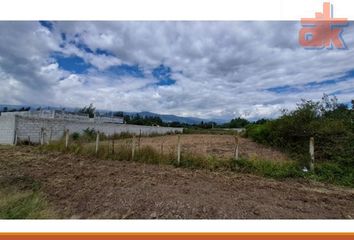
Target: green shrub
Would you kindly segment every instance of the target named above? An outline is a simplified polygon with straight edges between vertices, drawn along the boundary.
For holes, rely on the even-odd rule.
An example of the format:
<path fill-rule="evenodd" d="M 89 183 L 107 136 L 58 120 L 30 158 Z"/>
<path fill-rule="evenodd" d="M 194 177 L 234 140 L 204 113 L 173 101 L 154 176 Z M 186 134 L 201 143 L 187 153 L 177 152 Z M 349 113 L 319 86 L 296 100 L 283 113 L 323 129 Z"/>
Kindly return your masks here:
<path fill-rule="evenodd" d="M 334 184 L 347 186 L 354 187 L 354 167 L 344 167 L 336 163 L 319 163 L 321 164 L 316 164 L 315 168 L 315 172 L 309 176 L 309 178 L 318 181 L 330 183 Z"/>
<path fill-rule="evenodd" d="M 265 144 L 271 144 L 270 139 L 270 132 L 271 130 L 269 125 L 270 125 L 269 123 L 265 123 L 261 125 L 253 124 L 255 125 L 249 125 L 246 129 L 246 136 L 252 138 L 254 141 Z"/>
<path fill-rule="evenodd" d="M 139 149 L 138 150 L 136 155 L 137 161 L 140 161 L 146 163 L 155 164 L 159 164 L 163 162 L 163 160 L 164 156 L 162 155 L 156 150 L 150 146 L 144 146 Z"/>
<path fill-rule="evenodd" d="M 75 141 L 76 141 L 80 138 L 80 134 L 76 132 L 75 132 L 71 134 L 70 138 Z"/>
<path fill-rule="evenodd" d="M 241 159 L 237 160 L 231 160 L 231 170 L 247 173 L 254 173 L 262 176 L 269 177 L 277 179 L 291 178 L 302 177 L 303 174 L 300 168 L 296 163 L 290 162 L 275 162 L 264 160 L 252 160 Z"/>
<path fill-rule="evenodd" d="M 97 133 L 95 129 L 93 128 L 88 128 L 84 130 L 82 136 L 84 138 L 88 141 L 92 141 L 96 139 L 97 135 Z"/>
<path fill-rule="evenodd" d="M 133 136 L 133 134 L 128 132 L 122 132 L 120 133 L 116 133 L 110 136 L 109 139 L 123 139 L 132 138 Z"/>
<path fill-rule="evenodd" d="M 354 126 L 353 122 L 354 116 L 354 110 L 337 103 L 335 98 L 330 99 L 325 95 L 321 102 L 305 101 L 298 105 L 297 109 L 291 112 L 285 112 L 280 118 L 260 124 L 252 124 L 247 127 L 246 135 L 257 142 L 275 147 L 289 153 L 290 157 L 303 165 L 307 165 L 309 158 L 309 138 L 314 136 L 315 142 L 315 153 L 316 161 L 321 162 L 334 162 L 342 165 L 349 166 L 354 165 Z"/>

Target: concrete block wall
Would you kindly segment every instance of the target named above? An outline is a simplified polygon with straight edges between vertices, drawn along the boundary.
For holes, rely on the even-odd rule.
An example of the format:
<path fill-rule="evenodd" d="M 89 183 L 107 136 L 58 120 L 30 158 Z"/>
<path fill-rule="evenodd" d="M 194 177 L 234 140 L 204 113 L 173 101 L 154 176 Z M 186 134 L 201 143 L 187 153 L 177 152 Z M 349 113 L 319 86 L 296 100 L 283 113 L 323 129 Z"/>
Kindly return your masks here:
<path fill-rule="evenodd" d="M 90 119 L 88 114 L 76 114 L 64 113 L 56 111 L 54 111 L 53 118 L 65 119 L 78 120 L 85 121 L 89 121 L 89 119 Z"/>
<path fill-rule="evenodd" d="M 1 116 L 0 119 L 0 144 L 12 144 L 14 143 L 14 139 L 15 131 L 14 132 L 15 126 L 15 117 L 14 115 L 11 115 L 7 116 Z"/>
<path fill-rule="evenodd" d="M 16 115 L 29 117 L 46 118 L 54 118 L 54 116 L 53 111 L 37 111 L 33 112 L 29 111 L 20 111 L 16 112 L 3 112 L 2 111 L 1 116 L 11 116 Z"/>
<path fill-rule="evenodd" d="M 63 137 L 65 131 L 67 128 L 71 134 L 75 132 L 82 133 L 86 128 L 94 129 L 108 135 L 118 134 L 124 132 L 139 134 L 141 133 L 146 135 L 155 133 L 162 134 L 180 132 L 180 133 L 184 130 L 181 128 L 162 127 L 148 126 L 144 126 L 124 124 L 102 123 L 63 119 L 49 119 L 20 116 L 15 116 L 14 126 L 8 125 L 9 129 L 16 129 L 17 136 L 19 140 L 26 140 L 30 139 L 31 142 L 40 143 L 41 139 L 41 133 L 43 128 L 44 142 L 51 140 L 58 140 Z M 11 142 L 9 138 L 7 144 L 13 144 L 13 137 Z M 12 130 L 12 134 L 14 134 L 14 130 Z"/>
<path fill-rule="evenodd" d="M 95 116 L 94 121 L 98 123 L 117 123 L 122 124 L 124 121 L 124 119 L 120 117 L 107 117 Z"/>
<path fill-rule="evenodd" d="M 125 124 L 102 123 L 88 122 L 83 122 L 69 121 L 66 123 L 66 127 L 71 133 L 75 132 L 82 133 L 86 128 L 94 129 L 103 133 L 107 135 L 112 135 L 116 133 L 118 134 L 120 133 L 127 132 L 137 134 L 141 133 L 147 135 L 156 133 L 158 134 L 162 134 L 180 132 L 180 133 L 184 130 L 181 128 L 161 127 L 149 126 L 145 126 Z"/>
<path fill-rule="evenodd" d="M 43 128 L 44 140 L 45 142 L 51 140 L 57 140 L 63 137 L 65 128 L 65 120 L 50 119 L 16 116 L 16 128 L 17 136 L 19 140 L 29 140 L 35 143 L 40 143 L 41 139 L 42 130 Z"/>

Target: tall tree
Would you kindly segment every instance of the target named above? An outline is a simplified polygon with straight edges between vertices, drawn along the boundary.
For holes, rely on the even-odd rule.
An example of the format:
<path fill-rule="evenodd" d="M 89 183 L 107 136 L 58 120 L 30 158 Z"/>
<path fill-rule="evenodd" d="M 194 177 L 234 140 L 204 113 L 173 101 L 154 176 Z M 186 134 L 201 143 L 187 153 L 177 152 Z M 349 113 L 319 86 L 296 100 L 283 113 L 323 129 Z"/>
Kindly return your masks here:
<path fill-rule="evenodd" d="M 89 106 L 86 106 L 78 111 L 79 113 L 88 114 L 89 116 L 89 118 L 94 118 L 96 110 L 97 109 L 93 106 L 92 102 Z"/>

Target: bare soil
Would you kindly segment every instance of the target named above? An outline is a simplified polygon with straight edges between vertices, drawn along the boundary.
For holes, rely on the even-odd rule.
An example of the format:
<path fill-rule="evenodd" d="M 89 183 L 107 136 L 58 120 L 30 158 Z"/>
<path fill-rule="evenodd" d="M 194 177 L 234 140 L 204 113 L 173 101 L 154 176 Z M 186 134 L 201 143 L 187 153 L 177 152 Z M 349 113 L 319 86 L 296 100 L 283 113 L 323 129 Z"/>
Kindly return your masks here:
<path fill-rule="evenodd" d="M 277 181 L 252 175 L 238 174 L 231 172 L 211 172 L 203 170 L 191 170 L 166 166 L 151 165 L 131 162 L 104 160 L 80 157 L 68 154 L 56 153 L 41 153 L 34 147 L 8 147 L 0 146 L 0 181 L 19 178 L 30 178 L 40 183 L 42 192 L 52 207 L 60 218 L 95 218 L 124 219 L 128 218 L 139 219 L 146 218 L 153 219 L 157 218 L 172 219 L 180 218 L 185 219 L 284 219 L 297 219 L 352 218 L 354 214 L 354 189 L 343 188 L 317 183 L 297 180 Z"/>

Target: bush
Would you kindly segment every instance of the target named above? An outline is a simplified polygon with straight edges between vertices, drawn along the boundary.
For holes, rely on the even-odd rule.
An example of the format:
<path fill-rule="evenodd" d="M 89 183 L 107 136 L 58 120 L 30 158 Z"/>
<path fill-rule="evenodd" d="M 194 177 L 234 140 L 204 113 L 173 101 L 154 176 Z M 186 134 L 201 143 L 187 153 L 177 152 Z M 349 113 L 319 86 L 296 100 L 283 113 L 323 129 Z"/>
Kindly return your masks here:
<path fill-rule="evenodd" d="M 231 170 L 238 171 L 246 173 L 254 173 L 262 176 L 269 177 L 277 179 L 283 179 L 288 178 L 303 177 L 303 174 L 298 164 L 291 162 L 281 162 L 283 163 L 269 161 L 265 160 L 251 160 L 241 159 L 237 160 L 231 160 Z"/>
<path fill-rule="evenodd" d="M 249 125 L 246 129 L 246 136 L 252 138 L 254 141 L 265 144 L 271 144 L 270 134 L 271 128 L 267 125 L 271 125 L 268 123 L 264 123 L 266 124 L 257 125 L 259 124 Z"/>
<path fill-rule="evenodd" d="M 150 146 L 144 146 L 139 149 L 138 150 L 136 155 L 137 161 L 140 161 L 146 163 L 155 164 L 159 164 L 163 162 L 164 160 L 164 155 L 161 155 L 160 153 Z"/>
<path fill-rule="evenodd" d="M 316 165 L 314 174 L 310 175 L 310 178 L 318 181 L 337 184 L 338 185 L 342 185 L 352 187 L 354 187 L 354 170 L 353 166 L 351 167 L 344 167 L 336 163 L 322 163 Z"/>
<path fill-rule="evenodd" d="M 309 137 L 315 137 L 315 153 L 316 161 L 321 162 L 333 162 L 348 166 L 354 165 L 354 126 L 353 121 L 354 117 L 354 113 L 353 109 L 349 109 L 345 106 L 336 103 L 336 99 L 330 99 L 325 95 L 321 102 L 305 101 L 298 105 L 297 109 L 291 112 L 285 112 L 280 118 L 260 124 L 252 124 L 247 127 L 246 135 L 259 143 L 266 144 L 277 148 L 289 153 L 291 158 L 305 165 L 309 160 Z"/>
<path fill-rule="evenodd" d="M 76 132 L 75 132 L 70 135 L 72 136 L 70 136 L 72 140 L 76 141 L 80 138 L 80 134 Z"/>

